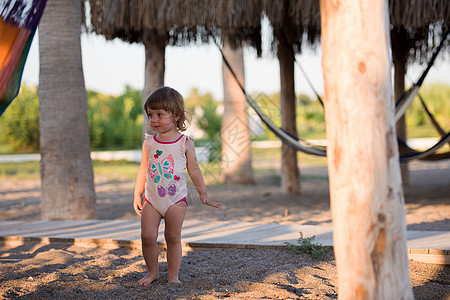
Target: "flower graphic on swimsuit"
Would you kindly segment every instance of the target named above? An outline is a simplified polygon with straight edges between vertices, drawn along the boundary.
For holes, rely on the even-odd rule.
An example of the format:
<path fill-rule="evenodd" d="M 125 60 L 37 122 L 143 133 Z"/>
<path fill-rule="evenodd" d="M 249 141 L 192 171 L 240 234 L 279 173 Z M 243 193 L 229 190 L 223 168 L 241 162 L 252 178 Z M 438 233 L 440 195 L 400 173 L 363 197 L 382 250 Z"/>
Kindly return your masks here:
<path fill-rule="evenodd" d="M 175 195 L 176 191 L 176 188 L 175 184 L 171 184 L 166 190 L 161 184 L 164 179 L 169 180 L 173 179 L 174 164 L 174 160 L 172 155 L 170 154 L 160 162 L 151 162 L 149 168 L 150 177 L 152 178 L 155 184 L 161 183 L 157 188 L 158 193 L 160 197 L 164 197 L 167 193 L 171 196 Z M 158 157 L 163 151 L 157 151 Z"/>
<path fill-rule="evenodd" d="M 154 156 L 155 159 L 159 158 L 160 154 L 161 156 L 163 152 L 164 151 L 156 150 L 156 154 Z"/>

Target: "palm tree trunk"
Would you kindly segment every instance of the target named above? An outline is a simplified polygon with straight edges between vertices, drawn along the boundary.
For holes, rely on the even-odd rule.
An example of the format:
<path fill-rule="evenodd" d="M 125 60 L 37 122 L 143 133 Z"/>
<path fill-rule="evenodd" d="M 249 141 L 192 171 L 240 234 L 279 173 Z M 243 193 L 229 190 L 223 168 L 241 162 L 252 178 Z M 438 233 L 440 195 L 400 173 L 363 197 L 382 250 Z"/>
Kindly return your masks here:
<path fill-rule="evenodd" d="M 165 57 L 166 37 L 157 33 L 158 32 L 151 31 L 143 36 L 145 51 L 145 77 L 144 88 L 142 92 L 142 107 L 143 107 L 148 97 L 155 89 L 164 85 L 165 67 Z M 143 135 L 150 132 L 147 114 L 143 110 L 144 120 L 142 129 Z"/>
<path fill-rule="evenodd" d="M 413 299 L 409 276 L 409 270 L 406 243 L 406 226 L 398 149 L 395 136 L 389 53 L 389 23 L 387 1 L 320 0 L 323 50 L 322 63 L 324 72 L 326 127 L 328 143 L 327 149 L 335 252 L 338 273 L 339 299 Z"/>
<path fill-rule="evenodd" d="M 280 68 L 280 103 L 282 128 L 292 136 L 297 137 L 296 120 L 295 89 L 294 78 L 294 56 L 292 49 L 289 49 L 290 46 L 285 42 L 279 42 L 277 54 Z M 300 174 L 297 159 L 297 152 L 283 143 L 281 148 L 282 152 L 281 183 L 282 191 L 288 194 L 299 194 L 301 190 L 300 185 Z"/>
<path fill-rule="evenodd" d="M 222 119 L 221 131 L 222 147 L 222 166 L 224 171 L 225 183 L 235 183 L 252 184 L 254 183 L 251 159 L 250 134 L 246 109 L 246 98 L 232 74 L 223 62 L 222 67 L 224 94 L 224 111 Z M 243 48 L 233 49 L 226 43 L 223 48 L 224 57 L 226 57 L 242 86 L 245 86 Z"/>
<path fill-rule="evenodd" d="M 90 156 L 90 145 L 87 114 L 87 98 L 84 81 L 81 54 L 80 36 L 81 30 L 81 1 L 58 0 L 48 0 L 39 28 L 40 75 L 39 82 L 40 122 L 41 182 L 42 186 L 42 204 L 41 215 L 43 220 L 59 220 L 90 219 L 95 218 L 95 195 L 92 164 Z"/>

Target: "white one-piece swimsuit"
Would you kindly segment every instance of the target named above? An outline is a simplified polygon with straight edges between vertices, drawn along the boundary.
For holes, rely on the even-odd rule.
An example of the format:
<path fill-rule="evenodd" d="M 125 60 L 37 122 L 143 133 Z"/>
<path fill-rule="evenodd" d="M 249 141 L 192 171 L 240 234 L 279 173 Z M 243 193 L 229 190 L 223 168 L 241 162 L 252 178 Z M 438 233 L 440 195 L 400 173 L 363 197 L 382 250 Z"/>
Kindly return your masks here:
<path fill-rule="evenodd" d="M 163 218 L 170 206 L 182 201 L 186 201 L 187 193 L 187 187 L 185 170 L 186 166 L 185 143 L 187 139 L 194 139 L 190 136 L 181 135 L 177 140 L 170 142 L 164 142 L 160 141 L 153 135 L 145 134 L 146 149 L 148 156 L 148 167 L 146 176 L 145 193 L 145 201 L 149 202 L 160 214 Z"/>

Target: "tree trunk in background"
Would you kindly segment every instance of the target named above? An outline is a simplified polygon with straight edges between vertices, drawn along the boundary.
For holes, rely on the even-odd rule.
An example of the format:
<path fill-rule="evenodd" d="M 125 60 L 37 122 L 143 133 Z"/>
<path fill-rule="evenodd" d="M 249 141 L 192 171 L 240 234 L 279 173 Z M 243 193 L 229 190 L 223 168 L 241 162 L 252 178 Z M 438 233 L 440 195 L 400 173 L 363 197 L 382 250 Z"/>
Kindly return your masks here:
<path fill-rule="evenodd" d="M 233 183 L 254 184 L 251 156 L 250 135 L 246 107 L 246 100 L 244 95 L 238 84 L 226 65 L 222 62 L 222 68 L 224 95 L 223 106 L 224 104 L 224 111 L 222 119 L 221 131 L 222 147 L 222 165 L 226 183 Z M 223 48 L 224 57 L 226 57 L 242 86 L 245 86 L 244 65 L 243 48 L 232 49 L 229 45 L 225 44 Z"/>
<path fill-rule="evenodd" d="M 392 31 L 391 37 L 392 43 L 392 53 L 394 68 L 394 101 L 397 101 L 403 94 L 405 89 L 405 85 L 406 65 L 408 54 L 410 47 L 407 39 L 404 35 L 408 34 L 404 29 L 400 32 Z M 396 128 L 397 136 L 402 140 L 406 142 L 407 140 L 406 117 L 406 113 L 404 116 L 400 118 L 396 124 Z M 410 179 L 408 164 L 407 162 L 399 164 L 401 168 L 402 182 L 404 186 L 409 185 Z"/>
<path fill-rule="evenodd" d="M 327 149 L 335 252 L 338 273 L 339 299 L 413 299 L 409 276 L 406 242 L 406 226 L 399 160 L 395 131 L 390 74 L 389 47 L 389 26 L 387 1 L 321 0 L 322 47 L 323 51 L 322 62 L 324 72 L 326 127 L 328 143 Z"/>
<path fill-rule="evenodd" d="M 64 1 L 48 0 L 39 28 L 40 75 L 39 80 L 40 124 L 41 181 L 42 201 L 41 215 L 43 220 L 68 220 L 91 219 L 95 218 L 95 195 L 92 164 L 90 156 L 90 144 L 87 115 L 87 97 L 85 88 L 81 56 L 80 34 L 81 24 L 81 1 Z"/>
<path fill-rule="evenodd" d="M 284 42 L 279 42 L 277 54 L 280 68 L 280 94 L 281 126 L 286 132 L 295 137 L 297 137 L 296 121 L 295 89 L 294 76 L 294 60 L 293 51 L 288 47 L 292 47 L 284 39 Z M 300 183 L 300 174 L 297 159 L 297 152 L 283 143 L 281 148 L 282 152 L 281 182 L 282 192 L 289 194 L 299 194 L 301 190 Z M 283 41 L 281 37 L 278 39 Z"/>
<path fill-rule="evenodd" d="M 152 31 L 144 36 L 145 56 L 145 77 L 144 88 L 142 92 L 142 109 L 148 97 L 155 89 L 164 85 L 165 65 L 165 54 L 166 40 L 165 36 L 160 35 Z M 144 137 L 145 133 L 150 133 L 150 129 L 148 123 L 148 118 L 146 113 L 143 109 L 144 120 L 142 130 Z"/>

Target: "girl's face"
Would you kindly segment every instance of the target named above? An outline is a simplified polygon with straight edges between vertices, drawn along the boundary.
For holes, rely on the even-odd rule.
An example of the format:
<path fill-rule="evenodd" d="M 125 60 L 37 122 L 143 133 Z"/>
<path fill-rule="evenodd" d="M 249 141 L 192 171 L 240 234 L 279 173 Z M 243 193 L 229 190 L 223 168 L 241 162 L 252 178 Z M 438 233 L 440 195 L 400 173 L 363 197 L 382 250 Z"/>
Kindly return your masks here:
<path fill-rule="evenodd" d="M 172 113 L 165 110 L 160 109 L 152 110 L 150 108 L 149 113 L 149 121 L 150 125 L 153 129 L 159 133 L 164 133 L 172 131 L 177 129 L 176 120 L 177 122 L 177 120 Z"/>

